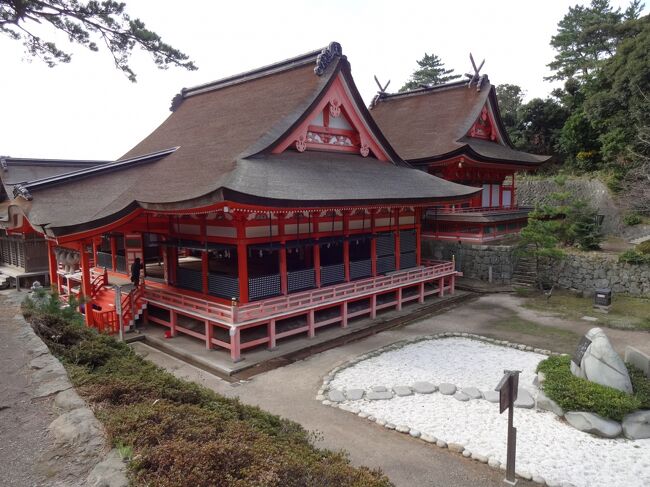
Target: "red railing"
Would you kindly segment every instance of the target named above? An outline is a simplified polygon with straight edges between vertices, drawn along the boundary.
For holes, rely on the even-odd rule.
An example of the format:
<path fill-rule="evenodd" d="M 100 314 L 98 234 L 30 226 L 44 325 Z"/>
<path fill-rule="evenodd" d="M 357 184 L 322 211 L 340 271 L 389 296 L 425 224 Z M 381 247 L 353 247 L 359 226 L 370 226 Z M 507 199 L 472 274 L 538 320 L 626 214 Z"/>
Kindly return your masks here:
<path fill-rule="evenodd" d="M 133 289 L 128 293 L 124 293 L 120 296 L 121 302 L 123 326 L 128 326 L 131 320 L 135 320 L 138 311 L 143 302 L 143 291 L 142 286 Z M 98 310 L 92 309 L 93 319 L 93 326 L 103 333 L 119 333 L 119 321 L 117 313 L 115 309 L 105 310 Z"/>
<path fill-rule="evenodd" d="M 191 312 L 200 317 L 227 324 L 239 324 L 265 318 L 279 314 L 284 314 L 327 304 L 333 304 L 354 298 L 359 298 L 411 284 L 415 284 L 455 273 L 453 262 L 443 261 L 429 261 L 426 266 L 395 272 L 389 275 L 366 279 L 288 295 L 236 306 L 227 306 L 174 292 L 146 286 L 144 290 L 144 297 L 150 303 L 175 308 L 179 311 Z"/>
<path fill-rule="evenodd" d="M 99 273 L 94 275 L 91 280 L 91 298 L 95 298 L 99 293 L 108 283 L 108 275 L 106 269 L 104 269 L 103 273 Z"/>
<path fill-rule="evenodd" d="M 108 310 L 104 311 L 100 310 L 96 310 L 92 309 L 93 319 L 93 326 L 101 333 L 108 333 L 110 334 L 119 332 L 119 323 L 118 319 L 117 314 L 114 310 Z"/>
<path fill-rule="evenodd" d="M 473 207 L 441 208 L 437 210 L 437 214 L 440 215 L 463 213 L 486 213 L 490 212 L 492 213 L 516 211 L 531 211 L 533 207 L 513 206 L 492 206 L 488 207 Z M 434 210 L 427 210 L 427 218 L 433 217 L 436 211 Z"/>

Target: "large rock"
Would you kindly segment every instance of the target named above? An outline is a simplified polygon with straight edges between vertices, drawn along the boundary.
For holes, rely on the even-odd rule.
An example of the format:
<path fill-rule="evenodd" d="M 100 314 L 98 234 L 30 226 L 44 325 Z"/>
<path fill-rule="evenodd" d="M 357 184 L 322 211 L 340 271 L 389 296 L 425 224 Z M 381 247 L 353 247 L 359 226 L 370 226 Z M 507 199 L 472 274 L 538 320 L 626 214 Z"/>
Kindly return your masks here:
<path fill-rule="evenodd" d="M 86 481 L 87 487 L 127 487 L 129 483 L 126 473 L 126 467 L 118 451 L 114 449 L 109 452 L 104 460 L 97 464 L 90 473 Z"/>
<path fill-rule="evenodd" d="M 87 447 L 103 445 L 103 430 L 101 425 L 95 417 L 92 411 L 86 407 L 82 407 L 63 414 L 53 421 L 48 427 L 57 445 L 69 445 L 76 446 L 83 445 Z"/>
<path fill-rule="evenodd" d="M 571 426 L 581 431 L 589 433 L 606 438 L 614 438 L 620 435 L 623 432 L 621 424 L 613 420 L 607 419 L 593 413 L 585 412 L 566 412 L 565 418 Z"/>
<path fill-rule="evenodd" d="M 535 405 L 538 410 L 543 410 L 552 412 L 558 416 L 563 417 L 564 413 L 563 409 L 554 401 L 547 396 L 542 391 L 538 391 L 535 400 Z"/>
<path fill-rule="evenodd" d="M 514 406 L 520 408 L 532 409 L 535 404 L 534 400 L 530 393 L 526 390 L 522 388 L 518 388 L 517 398 L 514 403 Z"/>
<path fill-rule="evenodd" d="M 574 375 L 602 385 L 611 387 L 630 394 L 633 392 L 632 386 L 626 366 L 620 357 L 613 348 L 609 340 L 601 328 L 591 328 L 584 337 L 592 342 L 588 344 L 578 366 L 572 359 L 571 366 L 571 370 Z"/>
<path fill-rule="evenodd" d="M 646 439 L 650 438 L 650 410 L 642 410 L 629 414 L 624 417 L 622 425 L 624 434 L 628 439 L 636 440 L 637 439 Z"/>

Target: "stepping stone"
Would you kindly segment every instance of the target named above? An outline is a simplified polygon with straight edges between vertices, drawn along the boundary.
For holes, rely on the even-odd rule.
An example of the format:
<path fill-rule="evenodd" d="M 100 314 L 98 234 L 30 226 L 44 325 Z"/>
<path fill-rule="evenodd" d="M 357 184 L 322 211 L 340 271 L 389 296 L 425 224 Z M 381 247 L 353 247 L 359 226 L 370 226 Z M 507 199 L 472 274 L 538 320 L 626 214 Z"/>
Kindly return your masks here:
<path fill-rule="evenodd" d="M 500 396 L 499 392 L 490 390 L 488 391 L 482 391 L 482 395 L 484 399 L 490 402 L 495 403 L 499 403 L 500 401 Z"/>
<path fill-rule="evenodd" d="M 447 383 L 443 383 L 438 386 L 440 393 L 444 395 L 453 395 L 456 391 L 456 386 L 452 384 Z"/>
<path fill-rule="evenodd" d="M 435 385 L 428 382 L 415 382 L 412 386 L 412 388 L 416 393 L 421 394 L 429 394 L 434 392 L 438 389 Z"/>
<path fill-rule="evenodd" d="M 345 395 L 346 396 L 348 400 L 353 400 L 353 401 L 362 399 L 363 395 L 365 391 L 362 389 L 348 389 L 350 390 L 346 390 Z"/>
<path fill-rule="evenodd" d="M 472 399 L 481 399 L 483 396 L 481 392 L 476 388 L 472 387 L 467 387 L 469 388 L 464 388 L 462 389 L 462 393 L 466 394 L 468 396 Z"/>
<path fill-rule="evenodd" d="M 401 397 L 405 396 L 409 396 L 413 394 L 413 392 L 410 387 L 406 386 L 395 386 L 394 385 L 393 390 L 396 395 Z"/>
<path fill-rule="evenodd" d="M 366 399 L 371 400 L 386 400 L 394 398 L 392 392 L 386 391 L 371 391 L 366 394 Z"/>
<path fill-rule="evenodd" d="M 464 401 L 469 401 L 470 397 L 466 394 L 460 391 L 459 391 L 455 393 L 453 397 L 459 401 L 466 402 Z"/>
<path fill-rule="evenodd" d="M 342 402 L 346 400 L 345 396 L 342 391 L 334 389 L 329 391 L 328 396 L 329 401 L 339 403 L 337 402 Z"/>
<path fill-rule="evenodd" d="M 371 391 L 376 392 L 387 392 L 387 388 L 384 386 L 372 386 L 371 389 Z"/>
<path fill-rule="evenodd" d="M 529 392 L 524 389 L 518 389 L 518 394 L 517 399 L 514 404 L 515 407 L 522 408 L 531 409 L 535 406 L 535 402 L 533 398 Z"/>

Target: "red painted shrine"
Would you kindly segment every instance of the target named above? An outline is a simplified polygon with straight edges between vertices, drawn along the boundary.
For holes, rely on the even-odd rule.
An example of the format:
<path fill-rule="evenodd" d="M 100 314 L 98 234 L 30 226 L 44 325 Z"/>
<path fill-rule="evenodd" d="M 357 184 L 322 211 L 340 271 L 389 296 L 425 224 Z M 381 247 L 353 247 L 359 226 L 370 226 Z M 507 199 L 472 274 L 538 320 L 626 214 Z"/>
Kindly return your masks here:
<path fill-rule="evenodd" d="M 423 232 L 425 238 L 479 243 L 495 240 L 507 235 L 518 233 L 527 222 L 528 208 L 518 206 L 516 196 L 516 173 L 534 170 L 550 158 L 514 150 L 500 117 L 495 88 L 489 82 L 486 75 L 479 77 L 478 73 L 471 81 L 461 81 L 394 94 L 380 93 L 373 102 L 371 113 L 384 134 L 402 157 L 412 165 L 444 179 L 480 189 L 472 199 L 460 203 L 452 202 L 435 205 L 426 209 Z"/>
<path fill-rule="evenodd" d="M 421 220 L 427 207 L 456 208 L 472 206 L 482 188 L 458 184 L 413 168 L 394 150 L 364 106 L 351 75 L 350 66 L 339 45 L 333 42 L 329 47 L 250 72 L 181 91 L 172 102 L 172 114 L 143 141 L 117 161 L 3 185 L 11 198 L 8 207 L 25 215 L 33 228 L 47 237 L 51 279 L 63 296 L 81 295 L 89 300 L 84 306 L 87 325 L 114 332 L 119 321 L 112 282 L 124 282 L 136 257 L 144 263 L 144 283 L 119 295 L 123 321 L 128 327 L 138 319 L 168 328 L 169 335 L 185 334 L 203 341 L 206 347 L 228 349 L 233 360 L 240 360 L 242 350 L 263 346 L 274 348 L 279 340 L 299 333 L 312 337 L 323 326 L 347 327 L 349 320 L 364 316 L 374 318 L 380 309 L 401 308 L 404 302 L 423 301 L 427 295 L 453 293 L 456 274 L 453 262 L 423 262 L 420 251 Z M 475 166 L 468 156 L 464 167 L 431 166 L 442 176 L 467 183 Z M 501 177 L 498 167 L 494 169 L 494 182 Z M 475 133 L 490 134 L 482 125 Z"/>

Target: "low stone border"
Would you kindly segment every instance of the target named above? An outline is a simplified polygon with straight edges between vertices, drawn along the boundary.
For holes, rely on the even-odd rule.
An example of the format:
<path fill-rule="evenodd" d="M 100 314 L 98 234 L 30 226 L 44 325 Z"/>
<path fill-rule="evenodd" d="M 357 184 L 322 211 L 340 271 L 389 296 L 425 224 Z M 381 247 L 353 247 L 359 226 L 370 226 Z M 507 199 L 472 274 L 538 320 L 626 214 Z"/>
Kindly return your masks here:
<path fill-rule="evenodd" d="M 31 381 L 35 388 L 33 399 L 53 396 L 55 410 L 61 414 L 48 425 L 48 431 L 54 440 L 55 446 L 70 447 L 74 450 L 74 462 L 85 461 L 94 466 L 85 481 L 78 483 L 90 487 L 127 487 L 129 483 L 126 474 L 126 466 L 117 450 L 113 449 L 105 454 L 106 436 L 103 427 L 92 411 L 74 389 L 61 362 L 52 355 L 46 345 L 35 333 L 30 325 L 20 313 L 13 317 L 24 326 L 20 336 L 26 343 L 26 347 L 32 358 L 28 365 L 32 371 Z"/>
<path fill-rule="evenodd" d="M 423 341 L 453 337 L 460 338 L 466 338 L 520 350 L 533 352 L 548 356 L 553 355 L 561 355 L 548 350 L 536 348 L 527 345 L 514 343 L 504 340 L 500 340 L 469 333 L 459 332 L 444 332 L 400 341 L 377 349 L 350 360 L 334 368 L 324 377 L 322 385 L 316 396 L 316 400 L 321 401 L 324 405 L 340 409 L 357 415 L 361 418 L 373 422 L 388 429 L 394 430 L 437 446 L 461 454 L 465 457 L 484 463 L 493 468 L 505 470 L 505 464 L 501 464 L 498 460 L 467 450 L 463 444 L 448 443 L 443 439 L 425 434 L 406 425 L 396 425 L 363 412 L 358 408 L 336 401 L 330 400 L 329 394 L 335 391 L 334 398 L 339 400 L 342 395 L 344 400 L 354 400 L 344 396 L 348 391 L 344 392 L 331 388 L 330 383 L 337 373 L 360 362 L 379 355 L 388 351 L 399 349 L 409 345 Z M 471 396 L 468 392 L 476 396 L 476 392 L 481 393 L 482 398 L 491 402 L 498 402 L 498 394 L 488 394 L 495 391 L 481 392 L 474 388 L 465 388 L 459 392 L 465 397 L 459 397 L 456 386 L 451 384 L 441 384 L 437 386 L 429 383 L 419 383 L 417 387 L 432 386 L 442 393 L 447 392 L 458 400 L 470 400 Z M 366 399 L 377 400 L 386 400 L 394 398 L 393 394 L 400 395 L 395 389 L 407 396 L 405 386 L 396 386 L 391 389 L 381 386 L 374 386 L 368 391 L 352 389 L 355 398 L 362 391 L 366 394 Z M 533 476 L 527 471 L 517 470 L 516 474 L 520 477 L 541 484 L 546 484 L 545 479 L 539 476 Z M 412 384 L 409 388 L 412 394 L 417 384 Z M 374 395 L 370 399 L 369 394 L 383 394 L 382 398 Z M 563 483 L 564 487 L 573 487 L 573 484 Z M 535 405 L 536 401 L 531 398 L 532 403 L 531 408 Z M 444 392 L 440 390 L 441 386 L 448 389 Z M 426 394 L 432 392 L 417 392 Z"/>

